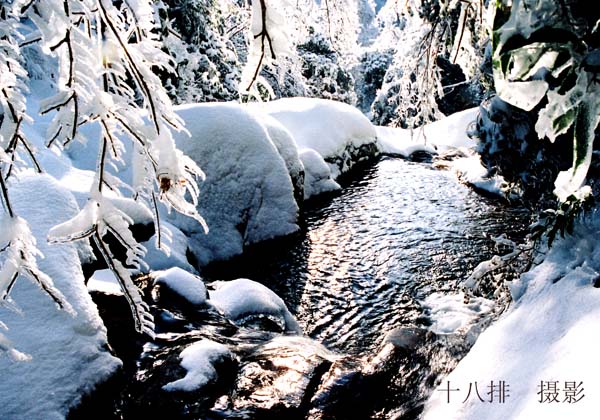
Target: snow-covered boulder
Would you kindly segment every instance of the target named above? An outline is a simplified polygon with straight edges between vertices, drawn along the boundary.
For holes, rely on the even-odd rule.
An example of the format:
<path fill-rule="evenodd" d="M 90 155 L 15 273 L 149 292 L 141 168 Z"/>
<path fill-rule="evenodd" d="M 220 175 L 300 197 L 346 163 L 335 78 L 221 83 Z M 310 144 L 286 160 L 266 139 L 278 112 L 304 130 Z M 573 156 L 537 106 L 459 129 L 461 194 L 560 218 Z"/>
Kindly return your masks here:
<path fill-rule="evenodd" d="M 260 105 L 260 109 L 275 118 L 289 130 L 295 140 L 299 150 L 308 149 L 314 149 L 329 165 L 334 179 L 351 168 L 356 163 L 374 156 L 378 153 L 376 130 L 369 120 L 356 108 L 344 103 L 329 100 L 310 98 L 286 98 L 266 103 Z"/>
<path fill-rule="evenodd" d="M 197 306 L 205 304 L 208 296 L 206 288 L 201 278 L 177 267 L 174 267 L 169 269 L 152 273 L 154 280 L 154 284 L 164 287 L 177 296 L 192 305 Z"/>
<path fill-rule="evenodd" d="M 307 199 L 325 192 L 339 190 L 341 187 L 332 177 L 330 168 L 316 151 L 312 149 L 303 149 L 300 153 L 300 157 L 305 169 L 304 192 L 304 199 Z"/>
<path fill-rule="evenodd" d="M 156 234 L 147 241 L 141 243 L 147 250 L 144 260 L 148 266 L 149 271 L 165 270 L 170 268 L 177 267 L 194 274 L 197 270 L 190 264 L 187 258 L 188 248 L 188 240 L 184 233 L 179 229 L 166 221 L 161 221 L 162 233 L 162 240 L 161 249 L 158 248 Z M 165 253 L 165 247 L 169 249 Z"/>
<path fill-rule="evenodd" d="M 28 175 L 11 184 L 10 193 L 11 201 L 17 214 L 29 221 L 33 233 L 37 240 L 38 247 L 45 257 L 38 259 L 39 268 L 50 277 L 72 306 L 76 313 L 74 317 L 58 309 L 51 298 L 38 287 L 25 279 L 20 277 L 10 295 L 23 312 L 19 315 L 0 306 L 0 318 L 10 329 L 4 333 L 17 349 L 31 356 L 31 360 L 27 362 L 15 362 L 0 354 L 0 418 L 6 419 L 29 418 L 60 419 L 65 417 L 70 409 L 80 401 L 82 395 L 93 390 L 98 383 L 108 378 L 120 365 L 120 361 L 112 356 L 107 349 L 106 330 L 86 289 L 77 251 L 72 244 L 49 245 L 46 240 L 48 231 L 52 226 L 65 221 L 77 214 L 79 208 L 72 194 L 47 175 Z"/>
<path fill-rule="evenodd" d="M 199 389 L 210 382 L 214 381 L 218 378 L 218 374 L 215 368 L 215 364 L 223 363 L 223 360 L 234 360 L 235 358 L 228 348 L 222 344 L 209 340 L 205 339 L 192 344 L 185 349 L 180 353 L 181 365 L 188 373 L 182 378 L 168 383 L 162 388 L 167 391 L 184 391 L 189 392 Z"/>
<path fill-rule="evenodd" d="M 190 238 L 190 248 L 200 265 L 204 265 L 214 260 L 223 260 L 241 253 L 247 245 L 291 233 L 297 230 L 298 207 L 294 198 L 294 191 L 286 165 L 262 123 L 251 113 L 239 104 L 214 104 L 186 105 L 175 108 L 177 112 L 183 119 L 192 138 L 182 133 L 175 137 L 178 147 L 196 162 L 205 171 L 207 178 L 201 185 L 201 192 L 198 209 L 208 224 L 210 231 L 207 235 L 197 222 L 184 216 L 173 214 L 168 216 L 170 222 L 182 230 Z"/>
<path fill-rule="evenodd" d="M 275 323 L 283 331 L 301 332 L 300 328 L 297 322 L 281 298 L 264 285 L 248 279 L 238 279 L 230 281 L 218 281 L 211 284 L 215 290 L 209 292 L 210 302 L 228 318 L 237 323 L 244 325 L 265 318 Z"/>
<path fill-rule="evenodd" d="M 479 108 L 472 108 L 451 115 L 438 121 L 428 124 L 413 130 L 391 127 L 376 127 L 381 153 L 408 157 L 416 152 L 426 152 L 432 154 L 447 152 L 456 149 L 474 149 L 478 141 L 468 136 L 469 128 L 477 118 Z"/>
<path fill-rule="evenodd" d="M 262 123 L 266 129 L 271 139 L 285 163 L 289 173 L 294 189 L 294 194 L 298 203 L 301 203 L 304 197 L 304 188 L 305 172 L 303 163 L 299 155 L 298 149 L 294 139 L 289 131 L 280 123 L 274 118 L 267 114 L 260 113 L 256 116 Z"/>

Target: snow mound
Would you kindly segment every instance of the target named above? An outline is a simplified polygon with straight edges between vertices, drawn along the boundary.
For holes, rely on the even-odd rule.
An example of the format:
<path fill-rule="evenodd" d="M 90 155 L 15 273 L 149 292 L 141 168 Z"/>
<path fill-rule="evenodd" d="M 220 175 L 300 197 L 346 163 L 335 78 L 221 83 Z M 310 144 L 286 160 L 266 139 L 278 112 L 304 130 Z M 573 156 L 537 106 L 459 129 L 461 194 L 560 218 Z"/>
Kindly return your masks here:
<path fill-rule="evenodd" d="M 498 420 L 509 419 L 563 419 L 567 418 L 588 419 L 597 418 L 600 410 L 600 393 L 597 328 L 600 323 L 600 288 L 594 287 L 600 276 L 600 249 L 597 238 L 600 227 L 600 218 L 597 213 L 592 220 L 578 226 L 574 235 L 555 242 L 542 263 L 520 277 L 511 290 L 516 301 L 502 317 L 481 334 L 472 349 L 432 395 L 426 406 L 424 419 Z M 471 382 L 480 384 L 480 392 L 484 394 L 493 380 L 497 386 L 500 380 L 510 387 L 504 403 L 489 403 L 489 395 L 485 393 L 486 403 L 482 403 L 475 397 L 462 404 Z M 448 404 L 446 392 L 439 392 L 449 381 L 452 388 L 460 388 L 462 395 L 455 391 Z M 556 385 L 556 396 L 552 390 Z"/>
<path fill-rule="evenodd" d="M 477 141 L 468 137 L 469 126 L 477 119 L 479 108 L 472 108 L 451 115 L 442 119 L 413 130 L 378 126 L 376 129 L 381 151 L 384 153 L 406 157 L 417 151 L 422 151 L 430 153 L 440 153 L 456 148 L 473 148 L 477 145 Z"/>
<path fill-rule="evenodd" d="M 473 323 L 480 316 L 490 311 L 494 308 L 494 302 L 483 298 L 471 297 L 468 303 L 465 303 L 465 297 L 463 293 L 452 295 L 435 292 L 428 296 L 421 304 L 432 323 L 430 330 L 437 334 L 450 334 L 458 332 L 465 332 Z"/>
<path fill-rule="evenodd" d="M 275 118 L 289 130 L 297 144 L 299 150 L 307 149 L 314 149 L 330 166 L 334 179 L 351 168 L 356 162 L 372 156 L 377 153 L 376 141 L 377 135 L 375 128 L 367 118 L 356 108 L 344 103 L 324 99 L 306 98 L 286 98 L 260 104 L 260 109 Z"/>
<path fill-rule="evenodd" d="M 222 103 L 179 106 L 175 109 L 185 122 L 192 138 L 184 134 L 176 135 L 177 146 L 202 168 L 208 176 L 201 186 L 198 208 L 211 230 L 207 235 L 196 221 L 178 214 L 168 215 L 169 221 L 183 231 L 190 239 L 190 247 L 200 266 L 215 260 L 223 260 L 242 253 L 245 246 L 265 240 L 292 233 L 297 230 L 298 207 L 294 198 L 294 191 L 286 165 L 262 124 L 254 115 L 240 105 Z"/>
<path fill-rule="evenodd" d="M 24 175 L 16 182 L 11 183 L 11 201 L 17 214 L 29 221 L 32 231 L 36 238 L 38 247 L 45 257 L 38 259 L 40 269 L 47 274 L 77 312 L 75 318 L 58 309 L 52 300 L 37 286 L 22 278 L 17 281 L 11 295 L 22 311 L 22 316 L 0 306 L 0 317 L 9 329 L 4 333 L 17 349 L 31 356 L 30 362 L 15 362 L 7 357 L 0 357 L 0 418 L 29 418 L 60 419 L 65 418 L 70 408 L 78 404 L 83 394 L 91 392 L 98 383 L 108 378 L 121 364 L 119 360 L 110 355 L 107 349 L 106 330 L 86 289 L 76 249 L 72 244 L 49 245 L 45 239 L 51 227 L 72 217 L 78 212 L 78 206 L 72 194 L 62 187 L 48 175 Z"/>
<path fill-rule="evenodd" d="M 213 282 L 212 285 L 216 289 L 209 292 L 210 302 L 228 318 L 241 324 L 246 318 L 258 316 L 265 316 L 275 321 L 280 326 L 282 330 L 300 332 L 300 328 L 297 322 L 289 311 L 283 300 L 272 291 L 263 285 L 254 281 L 247 279 L 238 279 L 230 281 L 221 281 Z"/>
<path fill-rule="evenodd" d="M 261 113 L 256 113 L 257 117 L 265 127 L 269 136 L 285 163 L 294 187 L 294 194 L 298 202 L 302 201 L 304 194 L 304 166 L 300 158 L 296 144 L 290 132 L 280 123 L 274 118 L 267 114 Z"/>
<path fill-rule="evenodd" d="M 322 193 L 341 189 L 340 185 L 332 178 L 330 167 L 329 167 L 318 153 L 312 149 L 303 149 L 300 153 L 300 159 L 301 159 L 305 169 L 304 192 L 304 200 Z"/>
<path fill-rule="evenodd" d="M 167 391 L 183 391 L 188 392 L 196 390 L 202 387 L 211 381 L 215 381 L 218 375 L 213 363 L 225 359 L 233 359 L 234 357 L 226 346 L 210 340 L 204 339 L 189 346 L 180 353 L 181 362 L 181 366 L 187 370 L 186 375 L 182 378 L 164 385 L 163 389 Z"/>
<path fill-rule="evenodd" d="M 496 174 L 490 177 L 488 169 L 483 166 L 479 155 L 473 154 L 474 155 L 460 158 L 450 162 L 449 166 L 457 175 L 460 180 L 475 189 L 487 192 L 505 198 L 508 185 L 504 178 Z"/>
<path fill-rule="evenodd" d="M 170 269 L 153 273 L 152 275 L 155 279 L 153 284 L 163 285 L 176 294 L 187 300 L 190 303 L 194 305 L 202 305 L 206 303 L 207 297 L 207 290 L 202 280 L 198 277 L 178 267 L 175 267 Z"/>

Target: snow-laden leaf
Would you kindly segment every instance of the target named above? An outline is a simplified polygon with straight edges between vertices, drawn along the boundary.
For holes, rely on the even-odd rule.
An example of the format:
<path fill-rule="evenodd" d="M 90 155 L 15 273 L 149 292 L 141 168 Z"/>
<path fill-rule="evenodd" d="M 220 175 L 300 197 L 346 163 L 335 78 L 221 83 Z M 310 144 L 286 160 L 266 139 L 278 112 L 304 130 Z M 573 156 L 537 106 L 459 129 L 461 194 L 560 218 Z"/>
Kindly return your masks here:
<path fill-rule="evenodd" d="M 589 168 L 591 164 L 595 131 L 596 128 L 600 122 L 600 96 L 592 94 L 582 101 L 576 111 L 574 134 L 574 154 L 572 167 L 566 171 L 560 172 L 555 182 L 554 194 L 558 197 L 561 202 L 565 202 L 571 196 L 575 196 L 578 200 L 583 200 L 591 193 L 591 189 L 584 185 Z"/>
<path fill-rule="evenodd" d="M 497 84 L 498 95 L 505 101 L 510 104 L 524 110 L 529 111 L 539 104 L 546 94 L 548 90 L 548 83 L 542 80 L 534 80 L 530 81 L 514 82 L 503 81 Z"/>
<path fill-rule="evenodd" d="M 130 227 L 134 222 L 130 217 L 110 203 L 108 200 L 104 200 L 100 207 L 97 231 L 100 237 L 104 237 L 105 233 L 109 233 L 126 249 L 126 264 L 138 267 L 145 264 L 143 260 L 146 250 L 143 246 L 138 243 L 131 232 Z"/>
<path fill-rule="evenodd" d="M 98 233 L 93 235 L 93 239 L 108 265 L 111 270 L 115 275 L 127 300 L 132 311 L 136 331 L 146 334 L 153 338 L 154 336 L 154 322 L 147 303 L 143 301 L 141 294 L 137 286 L 133 283 L 130 272 L 125 268 L 121 262 L 114 258 L 114 257 Z"/>
<path fill-rule="evenodd" d="M 511 65 L 508 67 L 512 68 L 507 76 L 507 80 L 527 80 L 543 69 L 550 69 L 554 68 L 560 51 L 566 48 L 560 44 L 544 43 L 533 43 L 522 48 L 511 51 L 510 55 Z"/>
<path fill-rule="evenodd" d="M 540 138 L 547 137 L 550 141 L 554 142 L 556 137 L 567 132 L 575 120 L 577 109 L 586 95 L 586 91 L 589 85 L 591 75 L 585 72 L 581 72 L 574 87 L 564 94 L 554 91 L 548 92 L 548 103 L 540 112 L 535 127 L 537 133 Z"/>

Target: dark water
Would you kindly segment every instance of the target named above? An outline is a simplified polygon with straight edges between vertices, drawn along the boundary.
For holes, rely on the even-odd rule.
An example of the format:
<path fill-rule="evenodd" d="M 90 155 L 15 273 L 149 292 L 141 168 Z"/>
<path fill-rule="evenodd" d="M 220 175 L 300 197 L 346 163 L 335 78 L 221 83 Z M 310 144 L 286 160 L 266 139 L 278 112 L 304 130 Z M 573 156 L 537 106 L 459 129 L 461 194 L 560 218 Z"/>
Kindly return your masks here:
<path fill-rule="evenodd" d="M 397 327 L 426 324 L 418 302 L 434 291 L 457 291 L 457 282 L 465 279 L 478 263 L 494 254 L 493 243 L 490 238 L 505 232 L 512 238 L 523 238 L 529 220 L 527 210 L 508 206 L 500 200 L 483 197 L 457 181 L 453 172 L 434 170 L 430 164 L 412 162 L 400 159 L 386 158 L 357 172 L 344 183 L 342 192 L 337 196 L 311 203 L 305 211 L 304 230 L 289 242 L 273 244 L 250 252 L 247 256 L 207 271 L 208 277 L 219 278 L 247 277 L 265 284 L 277 292 L 296 316 L 306 334 L 334 350 L 361 356 L 376 349 L 387 332 Z"/>
<path fill-rule="evenodd" d="M 478 263 L 494 254 L 492 237 L 506 232 L 513 239 L 523 238 L 529 219 L 528 212 L 481 196 L 457 182 L 454 174 L 433 169 L 430 164 L 385 158 L 353 172 L 352 178 L 344 179 L 342 192 L 306 204 L 303 227 L 296 235 L 251 248 L 244 256 L 203 269 L 204 281 L 245 277 L 265 284 L 281 296 L 300 323 L 306 337 L 270 330 L 268 324 L 236 325 L 213 309 L 189 307 L 150 287 L 144 288 L 156 322 L 157 338 L 150 344 L 133 335 L 128 305 L 123 299 L 97 295 L 95 299 L 108 327 L 109 341 L 124 364 L 122 375 L 91 396 L 69 418 L 88 418 L 92 415 L 108 419 L 152 418 L 219 419 L 351 419 L 384 418 L 417 419 L 436 381 L 451 370 L 473 342 L 462 334 L 439 336 L 427 331 L 429 321 L 419 302 L 435 291 L 455 294 L 460 284 Z M 218 381 L 191 393 L 168 393 L 161 386 L 185 375 L 179 356 L 183 349 L 204 338 L 226 345 L 236 356 L 218 362 Z M 393 330 L 394 343 L 381 346 L 385 336 Z"/>

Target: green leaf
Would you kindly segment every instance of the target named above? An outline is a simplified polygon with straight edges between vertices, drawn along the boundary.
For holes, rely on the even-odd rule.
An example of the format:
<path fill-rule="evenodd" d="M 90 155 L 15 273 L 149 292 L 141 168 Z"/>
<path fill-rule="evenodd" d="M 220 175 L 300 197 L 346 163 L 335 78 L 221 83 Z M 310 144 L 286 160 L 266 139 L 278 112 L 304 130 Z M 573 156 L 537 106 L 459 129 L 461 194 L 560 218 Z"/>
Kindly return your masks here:
<path fill-rule="evenodd" d="M 570 128 L 573 123 L 575 119 L 576 113 L 575 109 L 569 109 L 566 113 L 559 116 L 553 121 L 552 126 L 554 131 L 556 137 L 557 136 L 565 132 Z"/>

